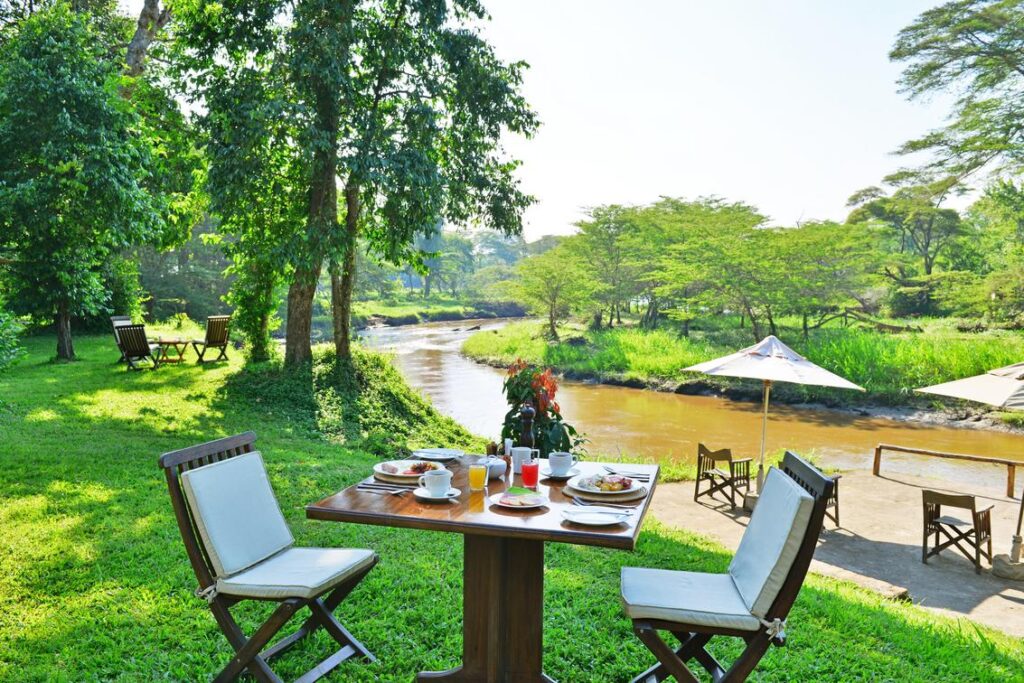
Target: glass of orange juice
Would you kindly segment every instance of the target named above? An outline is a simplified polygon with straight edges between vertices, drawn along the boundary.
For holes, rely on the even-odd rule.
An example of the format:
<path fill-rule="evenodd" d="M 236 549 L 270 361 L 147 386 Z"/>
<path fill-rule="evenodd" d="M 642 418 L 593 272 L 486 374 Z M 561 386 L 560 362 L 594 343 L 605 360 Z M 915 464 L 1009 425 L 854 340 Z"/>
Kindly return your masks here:
<path fill-rule="evenodd" d="M 475 463 L 470 465 L 468 475 L 470 491 L 479 491 L 484 489 L 486 485 L 488 472 L 488 466 L 484 463 Z"/>

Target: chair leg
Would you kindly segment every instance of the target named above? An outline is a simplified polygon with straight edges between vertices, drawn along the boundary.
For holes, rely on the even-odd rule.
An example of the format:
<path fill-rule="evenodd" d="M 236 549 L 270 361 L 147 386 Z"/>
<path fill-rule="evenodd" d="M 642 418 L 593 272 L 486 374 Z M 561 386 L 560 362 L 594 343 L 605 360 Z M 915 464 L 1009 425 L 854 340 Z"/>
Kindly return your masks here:
<path fill-rule="evenodd" d="M 721 678 L 714 680 L 743 682 L 747 679 L 766 652 L 772 641 L 766 631 L 760 631 L 747 641 L 747 646 Z"/>
<path fill-rule="evenodd" d="M 244 633 L 234 619 L 222 598 L 218 597 L 210 605 L 211 610 L 217 622 L 229 643 L 236 652 L 246 645 L 247 639 Z M 262 656 L 256 656 L 248 666 L 248 671 L 252 676 L 263 683 L 281 683 L 281 679 L 271 670 Z"/>
<path fill-rule="evenodd" d="M 297 610 L 303 606 L 303 601 L 291 599 L 281 603 L 271 616 L 241 647 L 237 648 L 235 656 L 224 670 L 214 679 L 216 683 L 227 683 L 234 680 L 246 669 L 258 660 L 266 666 L 259 653 L 275 634 L 283 628 Z M 278 683 L 280 678 L 266 667 L 266 672 L 271 676 L 267 680 Z"/>
<path fill-rule="evenodd" d="M 220 353 L 216 360 L 218 361 L 223 360 L 228 360 L 227 354 L 226 353 L 227 345 L 220 347 Z"/>
<path fill-rule="evenodd" d="M 662 639 L 654 628 L 645 622 L 634 622 L 634 631 L 638 637 L 655 656 L 661 665 L 649 671 L 653 672 L 662 668 L 680 683 L 699 683 L 699 681 L 686 666 L 682 659 Z M 634 683 L 641 683 L 649 677 L 645 671 L 641 676 L 634 679 Z M 665 678 L 658 678 L 658 673 L 652 673 L 657 681 Z"/>

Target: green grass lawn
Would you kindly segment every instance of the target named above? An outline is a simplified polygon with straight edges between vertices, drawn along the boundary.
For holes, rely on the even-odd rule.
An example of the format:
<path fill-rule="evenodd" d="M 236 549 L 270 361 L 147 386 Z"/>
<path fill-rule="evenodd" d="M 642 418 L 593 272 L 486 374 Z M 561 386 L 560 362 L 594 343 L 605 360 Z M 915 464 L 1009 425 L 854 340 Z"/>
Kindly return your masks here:
<path fill-rule="evenodd" d="M 417 670 L 447 668 L 458 663 L 461 643 L 461 539 L 455 535 L 306 521 L 302 506 L 363 477 L 378 454 L 403 444 L 446 440 L 472 445 L 479 442 L 405 388 L 385 360 L 361 353 L 352 367 L 338 367 L 322 351 L 310 372 L 285 375 L 273 363 L 242 372 L 237 351 L 229 364 L 170 367 L 132 374 L 116 363 L 112 340 L 105 336 L 76 339 L 80 362 L 53 364 L 53 338 L 27 339 L 28 356 L 0 381 L 0 681 L 207 681 L 231 656 L 204 603 L 193 596 L 194 580 L 177 533 L 157 458 L 161 452 L 248 429 L 255 430 L 283 509 L 300 544 L 374 547 L 382 561 L 339 610 L 342 621 L 378 656 L 378 663 L 346 662 L 329 678 L 336 681 L 410 681 Z M 1018 640 L 884 599 L 846 583 L 812 576 L 791 613 L 789 646 L 769 651 L 753 679 L 765 681 L 883 680 L 1018 681 L 1024 666 L 1024 648 Z M 547 551 L 545 610 L 545 668 L 562 683 L 624 681 L 650 663 L 618 604 L 618 573 L 623 564 L 723 572 L 730 555 L 704 538 L 648 522 L 634 553 L 552 544 Z M 322 634 L 282 658 L 276 668 L 285 677 L 295 677 L 329 650 Z M 239 611 L 243 624 L 253 628 L 271 608 L 257 605 Z M 727 658 L 738 651 L 729 645 L 718 652 Z"/>
<path fill-rule="evenodd" d="M 1020 361 L 1024 334 L 999 330 L 978 334 L 958 332 L 946 323 L 928 321 L 922 333 L 888 334 L 836 325 L 813 331 L 806 343 L 798 332 L 782 333 L 782 340 L 816 363 L 866 388 L 866 393 L 784 384 L 777 385 L 775 395 L 789 400 L 819 400 L 831 403 L 927 404 L 937 399 L 912 394 L 914 388 L 961 378 Z M 544 334 L 544 325 L 532 320 L 513 323 L 497 331 L 481 331 L 465 341 L 462 351 L 472 358 L 496 364 L 506 364 L 520 358 L 568 372 L 598 378 L 634 379 L 646 382 L 679 382 L 699 379 L 724 387 L 744 386 L 756 392 L 756 384 L 682 372 L 688 366 L 736 351 L 752 343 L 749 328 L 718 326 L 695 330 L 686 338 L 670 328 L 650 331 L 628 326 L 594 332 L 571 326 L 563 329 L 561 343 L 550 343 Z"/>

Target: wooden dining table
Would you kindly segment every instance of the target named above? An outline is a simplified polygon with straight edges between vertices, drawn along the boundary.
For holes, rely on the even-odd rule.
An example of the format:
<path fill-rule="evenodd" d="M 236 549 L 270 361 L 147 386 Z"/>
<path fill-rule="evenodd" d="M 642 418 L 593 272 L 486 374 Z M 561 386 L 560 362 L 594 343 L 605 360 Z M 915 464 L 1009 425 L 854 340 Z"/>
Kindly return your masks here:
<path fill-rule="evenodd" d="M 606 473 L 604 465 L 650 475 L 645 497 L 633 503 L 634 511 L 626 522 L 612 526 L 590 527 L 564 521 L 561 511 L 573 505 L 572 497 L 564 493 L 565 483 L 541 478 L 537 490 L 547 495 L 550 503 L 538 509 L 515 510 L 493 505 L 487 497 L 505 490 L 506 483 L 498 478 L 490 480 L 485 491 L 471 492 L 468 485 L 468 464 L 474 457 L 468 456 L 444 464 L 453 472 L 452 486 L 460 490 L 460 495 L 446 502 L 424 502 L 414 497 L 411 492 L 399 496 L 367 492 L 354 485 L 306 507 L 307 517 L 313 519 L 456 533 L 464 536 L 463 599 L 463 650 L 461 666 L 447 671 L 418 673 L 416 682 L 445 681 L 456 683 L 536 683 L 553 681 L 542 671 L 544 543 L 566 543 L 632 551 L 659 477 L 658 465 L 581 462 L 576 466 L 584 474 Z M 520 475 L 515 475 L 513 485 L 522 486 Z"/>

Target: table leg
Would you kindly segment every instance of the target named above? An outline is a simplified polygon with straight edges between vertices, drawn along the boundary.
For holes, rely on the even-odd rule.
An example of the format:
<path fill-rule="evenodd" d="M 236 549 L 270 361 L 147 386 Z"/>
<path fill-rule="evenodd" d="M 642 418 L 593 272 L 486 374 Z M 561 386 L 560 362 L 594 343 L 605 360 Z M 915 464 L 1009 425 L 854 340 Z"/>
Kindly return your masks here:
<path fill-rule="evenodd" d="M 554 683 L 542 672 L 543 574 L 544 544 L 538 541 L 465 535 L 464 540 L 464 637 L 462 666 L 445 672 L 424 672 L 417 676 L 417 683 L 440 681 L 455 683 Z"/>

